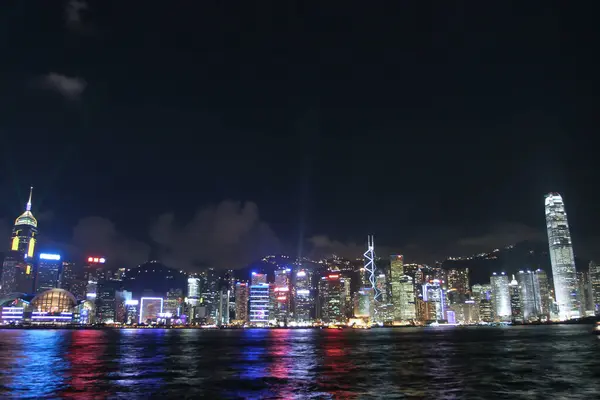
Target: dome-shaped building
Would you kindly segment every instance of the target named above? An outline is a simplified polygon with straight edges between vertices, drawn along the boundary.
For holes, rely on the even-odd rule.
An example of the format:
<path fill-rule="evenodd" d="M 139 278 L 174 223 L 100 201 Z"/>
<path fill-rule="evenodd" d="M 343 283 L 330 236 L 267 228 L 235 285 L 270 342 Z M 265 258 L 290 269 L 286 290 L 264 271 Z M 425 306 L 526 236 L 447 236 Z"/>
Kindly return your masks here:
<path fill-rule="evenodd" d="M 34 297 L 30 304 L 31 310 L 35 312 L 52 313 L 58 313 L 73 312 L 73 311 L 77 304 L 75 297 L 69 292 L 63 289 L 54 288 L 40 293 Z"/>

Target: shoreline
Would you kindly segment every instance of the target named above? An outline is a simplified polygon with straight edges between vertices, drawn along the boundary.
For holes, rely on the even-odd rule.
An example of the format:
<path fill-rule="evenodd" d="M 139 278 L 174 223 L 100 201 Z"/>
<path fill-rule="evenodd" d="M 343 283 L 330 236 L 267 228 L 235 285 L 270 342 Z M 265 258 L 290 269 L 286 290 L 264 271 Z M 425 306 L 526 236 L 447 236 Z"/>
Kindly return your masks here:
<path fill-rule="evenodd" d="M 455 328 L 459 329 L 468 328 L 482 328 L 515 327 L 549 326 L 558 325 L 594 325 L 597 320 L 586 320 L 573 322 L 568 321 L 562 322 L 537 323 L 527 324 L 501 324 L 479 325 L 456 325 L 442 324 L 435 326 L 416 326 L 412 325 L 392 326 L 377 326 L 370 328 L 362 328 L 342 327 L 338 329 L 318 326 L 314 327 L 248 327 L 244 328 L 238 327 L 213 327 L 191 326 L 179 326 L 131 327 L 99 326 L 75 326 L 53 325 L 19 326 L 0 326 L 0 330 L 79 330 L 155 330 L 159 329 L 166 330 L 181 330 L 185 329 L 202 330 L 257 330 L 298 330 L 302 329 L 329 330 L 363 330 L 389 328 L 395 329 L 416 328 Z"/>

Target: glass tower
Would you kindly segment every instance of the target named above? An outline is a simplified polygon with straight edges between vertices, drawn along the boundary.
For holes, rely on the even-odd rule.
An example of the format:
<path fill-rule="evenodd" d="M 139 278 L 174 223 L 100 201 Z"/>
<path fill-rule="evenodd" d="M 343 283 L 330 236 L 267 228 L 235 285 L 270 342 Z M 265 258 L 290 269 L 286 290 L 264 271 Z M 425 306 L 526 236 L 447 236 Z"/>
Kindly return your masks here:
<path fill-rule="evenodd" d="M 575 263 L 570 233 L 564 203 L 561 196 L 556 193 L 551 193 L 546 195 L 545 200 L 545 213 L 550 255 L 556 300 L 559 310 L 559 320 L 566 320 L 580 317 L 580 301 L 579 297 Z"/>
<path fill-rule="evenodd" d="M 511 319 L 510 290 L 509 279 L 503 271 L 501 274 L 494 273 L 490 279 L 490 281 L 492 292 L 492 300 L 493 304 L 494 318 L 497 322 L 508 321 Z"/>

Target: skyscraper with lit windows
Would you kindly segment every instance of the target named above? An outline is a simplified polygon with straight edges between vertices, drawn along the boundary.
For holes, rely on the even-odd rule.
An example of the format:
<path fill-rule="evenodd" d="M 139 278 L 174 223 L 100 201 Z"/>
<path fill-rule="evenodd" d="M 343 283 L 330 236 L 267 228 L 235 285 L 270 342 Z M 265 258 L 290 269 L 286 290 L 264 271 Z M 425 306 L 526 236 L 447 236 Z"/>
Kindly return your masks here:
<path fill-rule="evenodd" d="M 559 319 L 564 320 L 572 319 L 580 317 L 580 301 L 574 256 L 565 206 L 561 195 L 557 193 L 550 193 L 545 196 L 545 211 L 547 231 L 554 284 L 554 290 L 558 307 Z"/>
<path fill-rule="evenodd" d="M 33 262 L 38 230 L 37 229 L 37 221 L 31 212 L 32 204 L 32 189 L 31 187 L 25 211 L 15 220 L 10 243 L 10 250 L 4 259 L 2 267 L 1 289 L 2 293 L 7 294 L 14 292 L 20 292 L 29 293 L 33 292 L 34 276 Z"/>
<path fill-rule="evenodd" d="M 499 322 L 506 321 L 510 321 L 511 317 L 510 292 L 510 288 L 508 276 L 503 272 L 498 275 L 495 271 L 490 279 L 492 298 L 494 320 Z"/>

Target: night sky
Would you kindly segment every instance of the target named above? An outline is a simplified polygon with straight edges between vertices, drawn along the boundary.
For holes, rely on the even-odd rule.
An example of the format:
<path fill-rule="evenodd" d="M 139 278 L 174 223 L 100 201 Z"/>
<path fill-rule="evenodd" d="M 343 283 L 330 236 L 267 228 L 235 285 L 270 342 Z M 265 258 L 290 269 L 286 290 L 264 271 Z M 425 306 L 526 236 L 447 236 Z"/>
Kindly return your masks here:
<path fill-rule="evenodd" d="M 198 266 L 238 267 L 262 255 L 282 251 L 295 255 L 316 255 L 334 251 L 348 256 L 361 254 L 368 233 L 374 233 L 381 256 L 400 251 L 410 261 L 430 262 L 448 255 L 466 255 L 523 240 L 545 240 L 543 196 L 548 191 L 559 191 L 565 199 L 577 255 L 599 258 L 598 155 L 598 33 L 595 9 L 568 2 L 469 2 L 459 6 L 450 2 L 388 2 L 379 6 L 366 2 L 313 2 L 195 1 L 90 1 L 4 0 L 0 12 L 2 62 L 0 66 L 0 231 L 4 238 L 26 202 L 28 186 L 34 185 L 34 214 L 38 216 L 43 250 L 59 249 L 74 258 L 91 251 L 132 266 L 151 257 L 186 270 Z"/>

